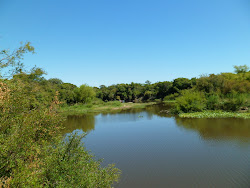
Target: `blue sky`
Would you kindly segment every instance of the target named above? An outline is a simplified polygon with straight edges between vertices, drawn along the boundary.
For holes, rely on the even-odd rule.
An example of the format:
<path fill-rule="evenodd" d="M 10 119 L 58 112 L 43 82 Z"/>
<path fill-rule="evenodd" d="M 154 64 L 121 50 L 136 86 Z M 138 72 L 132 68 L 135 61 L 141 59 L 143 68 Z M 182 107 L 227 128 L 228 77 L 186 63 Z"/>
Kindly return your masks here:
<path fill-rule="evenodd" d="M 0 49 L 19 47 L 19 41 L 30 41 L 38 52 L 34 55 L 26 55 L 24 63 L 30 68 L 36 65 L 46 70 L 47 74 L 46 78 L 59 78 L 64 81 L 79 85 L 86 83 L 91 86 L 108 85 L 119 83 L 139 82 L 144 83 L 147 79 L 152 82 L 163 81 L 170 81 L 178 77 L 197 77 L 203 74 L 226 72 L 233 72 L 233 65 L 250 65 L 250 0 L 244 0 L 77 0 L 0 0 Z"/>

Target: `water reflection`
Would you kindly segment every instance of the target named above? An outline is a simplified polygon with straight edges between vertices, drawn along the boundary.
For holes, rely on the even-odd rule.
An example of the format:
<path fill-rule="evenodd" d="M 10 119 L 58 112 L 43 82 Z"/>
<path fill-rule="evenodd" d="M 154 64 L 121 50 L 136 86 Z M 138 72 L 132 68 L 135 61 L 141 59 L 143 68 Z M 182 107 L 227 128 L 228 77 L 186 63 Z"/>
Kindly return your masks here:
<path fill-rule="evenodd" d="M 77 129 L 89 133 L 84 139 L 84 143 L 87 149 L 92 151 L 99 158 L 104 158 L 104 165 L 114 163 L 122 170 L 122 178 L 120 182 L 116 187 L 125 188 L 142 187 L 146 188 L 157 187 L 250 187 L 250 173 L 249 169 L 250 163 L 250 120 L 240 119 L 182 119 L 177 117 L 173 117 L 167 114 L 168 106 L 162 105 L 155 105 L 149 106 L 145 109 L 130 109 L 98 114 L 89 114 L 82 116 L 69 116 L 65 123 L 66 127 L 63 133 L 68 133 Z"/>
<path fill-rule="evenodd" d="M 245 141 L 249 141 L 250 135 L 250 120 L 246 119 L 229 118 L 207 119 L 183 118 L 175 117 L 176 125 L 180 127 L 188 130 L 195 131 L 199 133 L 201 138 L 206 139 L 214 139 L 218 140 L 227 139 Z M 95 129 L 95 124 L 100 121 L 100 123 L 115 122 L 129 122 L 138 121 L 142 119 L 152 120 L 153 116 L 156 115 L 159 117 L 168 117 L 166 118 L 174 117 L 167 113 L 166 112 L 170 106 L 162 104 L 160 105 L 155 105 L 149 106 L 144 109 L 132 109 L 113 111 L 107 113 L 103 113 L 89 114 L 78 116 L 68 116 L 68 117 L 65 123 L 66 128 L 64 129 L 63 133 L 69 133 L 77 129 L 87 133 Z"/>
<path fill-rule="evenodd" d="M 94 130 L 95 126 L 95 115 L 93 114 L 87 114 L 89 115 L 73 116 L 68 116 L 67 119 L 64 124 L 65 125 L 65 129 L 63 129 L 63 134 L 66 133 L 70 133 L 74 131 L 75 130 L 81 130 L 86 133 L 91 132 L 89 131 Z"/>
<path fill-rule="evenodd" d="M 81 130 L 86 133 L 88 133 L 93 130 L 95 129 L 95 125 L 99 120 L 103 123 L 108 122 L 129 122 L 141 120 L 142 118 L 146 118 L 147 120 L 151 120 L 154 114 L 155 115 L 162 117 L 171 117 L 171 115 L 167 114 L 164 110 L 169 109 L 169 105 L 163 104 L 159 104 L 161 105 L 154 105 L 145 107 L 147 108 L 129 109 L 123 109 L 101 113 L 91 113 L 83 115 L 72 115 L 68 116 L 66 122 L 64 123 L 65 129 L 63 130 L 63 134 L 72 132 L 75 130 Z"/>
<path fill-rule="evenodd" d="M 201 137 L 205 139 L 230 139 L 234 140 L 236 139 L 249 141 L 250 135 L 250 124 L 249 126 L 250 121 L 246 119 L 227 118 L 221 119 L 196 119 L 180 118 L 176 118 L 176 123 L 177 125 L 189 130 L 198 131 Z"/>

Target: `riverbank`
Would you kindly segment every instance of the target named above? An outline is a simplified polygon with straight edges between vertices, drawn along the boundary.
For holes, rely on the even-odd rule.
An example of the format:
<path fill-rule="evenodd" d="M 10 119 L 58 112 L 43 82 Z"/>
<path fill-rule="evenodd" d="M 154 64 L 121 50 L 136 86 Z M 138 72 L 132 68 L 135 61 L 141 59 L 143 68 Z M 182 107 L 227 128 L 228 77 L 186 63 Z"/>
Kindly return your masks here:
<path fill-rule="evenodd" d="M 241 112 L 243 113 L 238 112 L 234 112 L 218 111 L 203 111 L 205 112 L 201 112 L 185 113 L 179 114 L 179 117 L 184 118 L 239 118 L 250 119 L 250 113 L 248 112 Z"/>
<path fill-rule="evenodd" d="M 70 106 L 64 106 L 59 109 L 59 113 L 60 113 L 67 116 L 68 115 L 81 115 L 89 113 L 97 113 L 110 112 L 114 112 L 129 109 L 144 108 L 151 105 L 157 104 L 156 102 L 140 103 L 121 103 L 117 101 L 108 101 L 110 102 L 106 102 L 95 104 L 77 104 Z M 237 118 L 250 119 L 250 112 L 230 112 L 218 110 L 208 110 L 206 111 L 201 112 L 183 113 L 179 114 L 179 117 L 184 118 Z M 170 104 L 169 101 L 163 103 L 168 104 L 174 105 L 172 104 L 176 101 L 172 101 L 171 100 Z"/>
<path fill-rule="evenodd" d="M 137 108 L 144 108 L 147 106 L 156 104 L 156 102 L 140 103 L 121 103 L 117 101 L 109 101 L 111 102 L 107 102 L 99 104 L 77 104 L 70 106 L 63 106 L 59 109 L 59 113 L 60 113 L 64 115 L 79 115 L 89 113 L 97 113 L 115 111 L 128 109 Z"/>

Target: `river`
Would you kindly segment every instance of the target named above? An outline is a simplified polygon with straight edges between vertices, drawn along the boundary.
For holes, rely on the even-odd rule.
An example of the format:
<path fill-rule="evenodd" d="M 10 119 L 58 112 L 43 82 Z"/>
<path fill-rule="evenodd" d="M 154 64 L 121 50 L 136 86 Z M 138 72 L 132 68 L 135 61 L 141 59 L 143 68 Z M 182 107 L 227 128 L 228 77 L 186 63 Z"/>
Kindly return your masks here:
<path fill-rule="evenodd" d="M 83 140 L 85 147 L 95 155 L 98 160 L 104 158 L 103 165 L 111 163 L 115 163 L 118 168 L 122 170 L 122 174 L 120 182 L 114 186 L 120 188 L 190 188 L 199 187 L 204 188 L 208 187 L 219 188 L 250 188 L 250 120 L 229 118 L 219 119 L 184 119 L 168 115 L 164 111 L 167 107 L 163 105 L 154 105 L 143 109 L 137 109 L 123 110 L 118 112 L 94 114 L 89 114 L 81 116 L 68 116 L 65 127 L 64 133 L 70 133 L 74 131 L 79 131 L 79 133 L 88 133 Z"/>

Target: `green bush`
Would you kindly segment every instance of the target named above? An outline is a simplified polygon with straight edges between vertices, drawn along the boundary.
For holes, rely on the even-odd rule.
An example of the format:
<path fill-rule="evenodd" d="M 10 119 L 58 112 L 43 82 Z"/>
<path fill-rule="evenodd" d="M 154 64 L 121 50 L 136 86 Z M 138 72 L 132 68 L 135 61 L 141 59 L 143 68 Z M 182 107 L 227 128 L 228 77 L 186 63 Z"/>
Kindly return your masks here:
<path fill-rule="evenodd" d="M 214 110 L 219 109 L 220 107 L 221 100 L 219 96 L 220 95 L 215 94 L 209 95 L 207 98 L 207 103 L 206 101 L 207 109 Z"/>
<path fill-rule="evenodd" d="M 23 187 L 110 187 L 114 182 L 118 181 L 120 171 L 112 165 L 102 168 L 99 161 L 94 160 L 93 156 L 89 154 L 81 144 L 81 137 L 74 135 L 69 136 L 66 140 L 61 137 L 61 133 L 63 118 L 57 114 L 57 107 L 59 103 L 56 95 L 49 108 L 45 105 L 41 104 L 34 109 L 30 109 L 29 95 L 22 93 L 26 85 L 19 82 L 13 82 L 7 81 L 7 83 L 0 83 L 0 160 L 0 186 Z"/>
<path fill-rule="evenodd" d="M 210 110 L 216 110 L 233 111 L 237 111 L 241 108 L 239 107 L 249 107 L 249 104 L 250 100 L 249 94 L 244 94 L 233 91 L 229 94 L 225 95 L 220 95 L 215 93 L 213 94 L 207 94 L 207 109 Z"/>
<path fill-rule="evenodd" d="M 174 100 L 181 95 L 178 93 L 173 93 L 175 94 L 171 94 L 164 97 L 163 101 L 169 101 Z"/>
<path fill-rule="evenodd" d="M 105 103 L 102 99 L 98 98 L 95 98 L 92 102 L 93 105 L 103 105 Z"/>
<path fill-rule="evenodd" d="M 102 188 L 109 187 L 115 182 L 113 181 L 118 181 L 120 172 L 117 168 L 114 168 L 114 165 L 110 165 L 105 168 L 101 167 L 101 161 L 94 160 L 93 156 L 88 153 L 84 148 L 82 141 L 83 136 L 79 136 L 75 133 L 68 136 L 65 140 L 61 142 L 55 147 L 50 147 L 47 151 L 46 159 L 45 157 L 46 162 L 44 166 L 43 177 L 43 181 L 46 186 L 51 187 L 98 187 Z"/>
<path fill-rule="evenodd" d="M 92 102 L 95 98 L 96 94 L 93 88 L 85 84 L 81 85 L 80 87 L 75 89 L 75 92 L 77 96 L 77 101 L 82 103 L 86 103 L 84 104 Z"/>
<path fill-rule="evenodd" d="M 63 84 L 59 79 L 54 79 L 47 81 L 41 76 L 45 73 L 42 69 L 36 68 L 32 69 L 30 73 L 23 72 L 23 65 L 21 61 L 24 53 L 30 52 L 34 52 L 34 48 L 27 43 L 12 52 L 8 50 L 0 50 L 0 64 L 1 70 L 0 75 L 2 75 L 2 69 L 9 70 L 11 74 L 7 75 L 10 79 L 0 80 L 0 187 L 93 187 L 111 187 L 114 182 L 118 181 L 120 171 L 112 165 L 105 167 L 101 167 L 100 162 L 95 160 L 85 149 L 82 144 L 82 138 L 76 135 L 72 135 L 64 139 L 61 135 L 62 124 L 64 120 L 57 112 L 57 108 L 60 103 L 58 97 L 70 104 L 77 102 L 75 98 L 78 97 L 78 102 L 89 103 L 95 98 L 95 92 L 93 88 L 85 85 L 80 86 L 80 88 L 70 84 Z M 58 90 L 63 91 L 63 89 L 68 91 L 59 95 Z"/>
<path fill-rule="evenodd" d="M 175 108 L 175 112 L 179 113 L 182 112 L 186 113 L 187 112 L 195 112 L 204 110 L 206 107 L 206 99 L 204 93 L 191 90 L 185 90 L 181 92 L 181 96 L 177 98 L 176 99 Z"/>
<path fill-rule="evenodd" d="M 223 102 L 222 109 L 228 111 L 236 111 L 240 109 L 240 107 L 244 106 L 248 106 L 248 99 L 246 94 L 242 94 L 233 92 L 234 93 L 229 94 L 224 97 Z"/>

